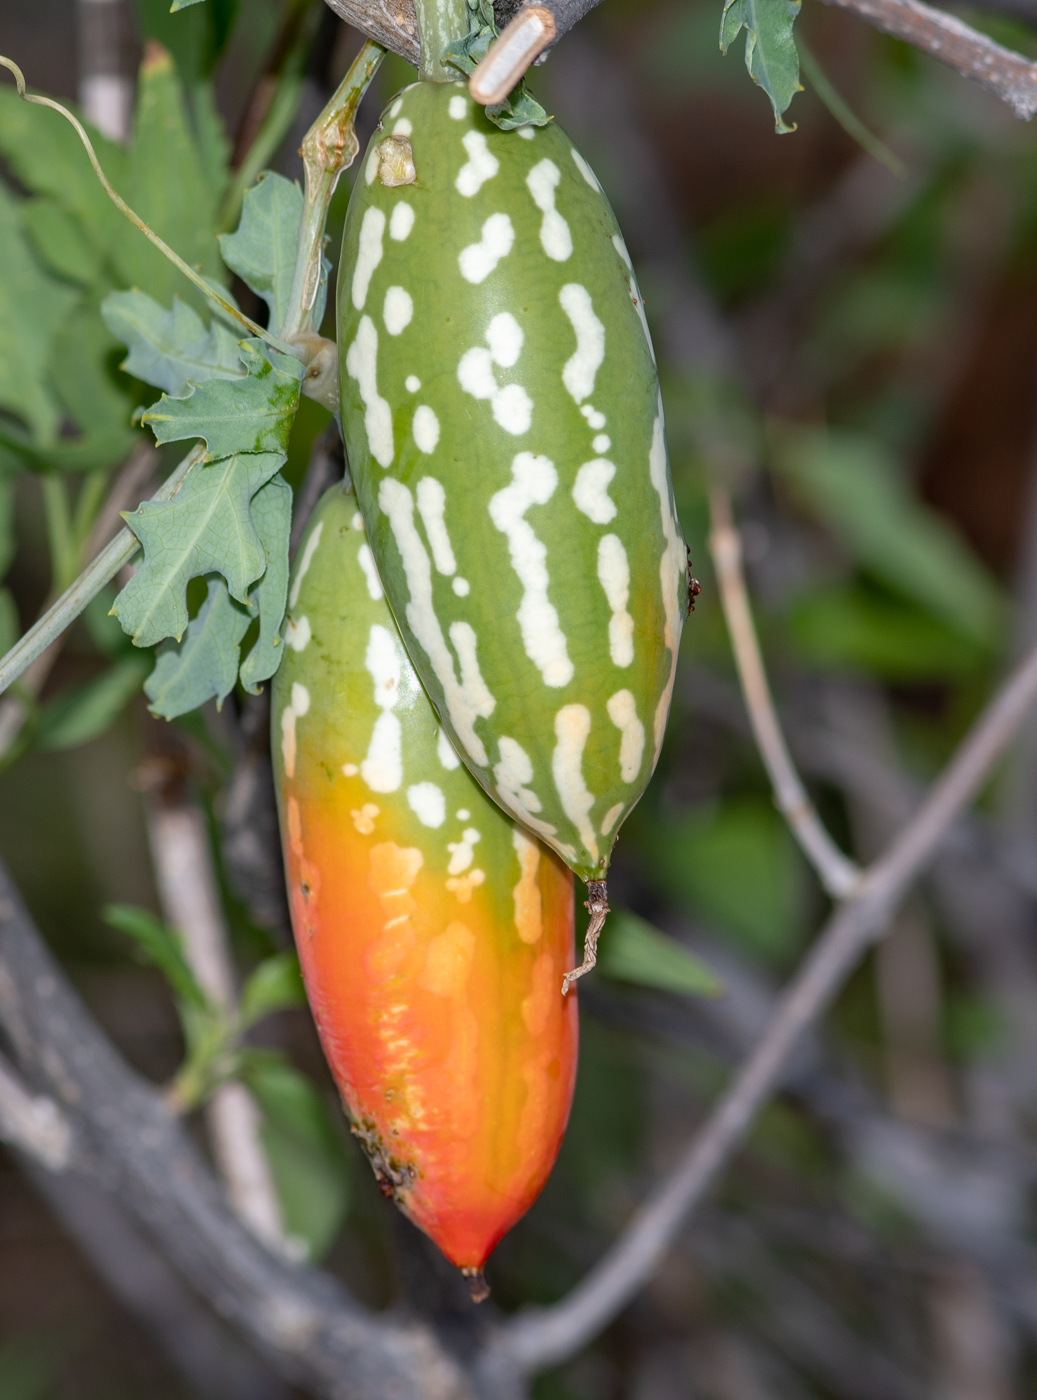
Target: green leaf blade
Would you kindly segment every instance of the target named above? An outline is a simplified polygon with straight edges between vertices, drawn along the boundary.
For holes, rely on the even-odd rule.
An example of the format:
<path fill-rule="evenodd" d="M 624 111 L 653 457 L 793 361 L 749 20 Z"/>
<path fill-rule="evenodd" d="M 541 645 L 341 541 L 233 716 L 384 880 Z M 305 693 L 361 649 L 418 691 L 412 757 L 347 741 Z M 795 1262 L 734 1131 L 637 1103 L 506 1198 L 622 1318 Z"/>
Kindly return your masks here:
<path fill-rule="evenodd" d="M 305 993 L 297 957 L 294 952 L 285 952 L 266 959 L 257 966 L 244 985 L 239 999 L 240 1017 L 243 1026 L 248 1027 L 274 1012 L 305 1004 Z"/>
<path fill-rule="evenodd" d="M 47 267 L 59 276 L 85 287 L 90 287 L 102 279 L 102 261 L 80 218 L 50 199 L 39 198 L 26 201 L 22 208 L 22 224 L 33 250 Z"/>
<path fill-rule="evenodd" d="M 146 658 L 130 656 L 126 658 L 92 681 L 68 694 L 57 697 L 43 709 L 35 744 L 40 749 L 56 751 L 77 747 L 97 737 L 108 729 L 138 690 L 147 670 Z"/>
<path fill-rule="evenodd" d="M 291 1066 L 268 1059 L 246 1061 L 244 1079 L 258 1101 L 263 1114 L 262 1139 L 276 1187 L 286 1233 L 300 1245 L 299 1253 L 316 1261 L 330 1248 L 348 1211 L 351 1193 L 347 1159 L 339 1136 L 317 1087 Z"/>
<path fill-rule="evenodd" d="M 292 491 L 280 475 L 274 477 L 257 492 L 252 502 L 252 519 L 266 554 L 267 566 L 261 578 L 251 591 L 250 602 L 259 615 L 259 636 L 241 665 L 240 678 L 243 686 L 250 694 L 260 694 L 261 684 L 274 675 L 285 652 L 281 629 L 286 610 L 288 587 L 288 553 L 292 511 Z"/>
<path fill-rule="evenodd" d="M 499 33 L 493 6 L 490 0 L 468 0 L 470 27 L 467 35 L 448 45 L 444 52 L 444 61 L 466 76 L 471 75 Z M 526 89 L 524 81 L 520 80 L 505 100 L 485 107 L 486 117 L 502 130 L 515 130 L 524 126 L 546 126 L 553 120 L 538 101 Z"/>
<path fill-rule="evenodd" d="M 142 416 L 142 422 L 151 427 L 159 444 L 200 438 L 206 442 L 209 457 L 214 459 L 242 453 L 286 452 L 289 435 L 299 400 L 302 366 L 299 360 L 271 350 L 269 359 L 256 339 L 242 341 L 238 349 L 248 368 L 248 377 L 240 380 L 213 379 L 192 389 L 184 399 L 163 395 L 158 404 Z"/>
<path fill-rule="evenodd" d="M 181 84 L 171 54 L 157 44 L 148 50 L 140 69 L 132 139 L 125 182 L 116 186 L 132 209 L 190 265 L 197 266 L 204 276 L 226 280 L 213 234 L 219 191 L 209 185 L 191 127 Z M 162 303 L 170 302 L 177 291 L 193 301 L 197 299 L 180 272 L 126 220 L 120 218 L 112 254 L 122 285 L 144 289 Z"/>
<path fill-rule="evenodd" d="M 724 54 L 742 30 L 746 29 L 745 64 L 752 80 L 764 89 L 772 104 L 778 134 L 786 134 L 796 129 L 784 123 L 783 116 L 796 92 L 802 90 L 799 81 L 799 59 L 793 36 L 793 26 L 800 10 L 800 0 L 726 0 L 721 21 L 720 46 Z"/>
<path fill-rule="evenodd" d="M 218 572 L 226 579 L 231 597 L 248 608 L 248 591 L 268 566 L 266 552 L 251 517 L 250 504 L 257 491 L 273 477 L 284 459 L 278 453 L 245 453 L 201 465 L 189 474 L 177 495 L 170 501 L 144 503 L 137 511 L 123 517 L 144 548 L 144 563 L 115 600 L 113 611 L 137 646 L 150 646 L 168 637 L 181 638 L 189 625 L 186 590 L 190 578 Z"/>
<path fill-rule="evenodd" d="M 134 402 L 126 382 L 112 373 L 112 358 L 120 347 L 100 318 L 96 300 L 88 296 L 71 314 L 56 333 L 48 366 L 49 376 L 58 399 L 79 429 L 79 439 L 65 439 L 47 448 L 48 464 L 68 470 L 82 470 L 85 461 L 100 456 L 102 465 L 109 465 L 127 454 L 139 436 L 130 424 Z M 104 452 L 111 453 L 105 462 Z"/>
<path fill-rule="evenodd" d="M 898 593 L 917 602 L 955 631 L 988 650 L 996 648 L 1003 629 L 1007 606 L 998 585 L 951 524 L 913 497 L 895 462 L 875 440 L 845 431 L 798 434 L 778 456 L 777 464 L 807 508 L 825 522 L 859 565 Z"/>
<path fill-rule="evenodd" d="M 609 978 L 678 994 L 713 997 L 721 995 L 723 988 L 717 977 L 704 963 L 681 944 L 630 911 L 620 908 L 610 914 L 602 938 L 599 960 L 600 971 Z"/>
<path fill-rule="evenodd" d="M 272 172 L 265 172 L 245 195 L 238 229 L 233 233 L 219 236 L 220 252 L 228 268 L 239 276 L 269 306 L 271 327 L 283 325 L 294 273 L 303 203 L 303 194 L 296 183 Z"/>
<path fill-rule="evenodd" d="M 61 208 L 77 216 L 89 230 L 95 249 L 111 249 L 124 221 L 97 180 L 77 134 L 59 113 L 24 103 L 11 86 L 0 87 L 0 151 L 25 189 L 50 198 Z M 125 192 L 129 154 L 121 145 L 102 136 L 89 122 L 85 124 L 100 162 L 114 187 Z"/>
<path fill-rule="evenodd" d="M 186 397 L 191 387 L 216 378 L 239 379 L 247 376 L 236 338 L 223 324 L 214 320 L 208 329 L 194 310 L 175 296 L 169 311 L 144 292 L 133 291 L 111 293 L 102 304 L 101 313 L 108 328 L 130 351 L 121 366 L 123 370 L 177 398 Z"/>
<path fill-rule="evenodd" d="M 6 273 L 0 281 L 0 406 L 24 422 L 35 442 L 48 442 L 56 436 L 60 410 L 45 373 L 56 335 L 79 301 L 79 292 L 45 273 L 31 253 L 22 229 L 18 204 L 0 184 L 0 262 Z"/>
<path fill-rule="evenodd" d="M 218 578 L 209 580 L 207 597 L 196 617 L 190 621 L 183 643 L 178 647 L 167 644 L 160 651 L 155 667 L 144 686 L 153 713 L 169 721 L 215 698 L 219 708 L 236 683 L 240 643 L 251 620 L 248 612 L 230 598 L 224 581 Z"/>
<path fill-rule="evenodd" d="M 157 967 L 169 983 L 174 996 L 183 1004 L 201 1011 L 208 1010 L 208 1001 L 182 951 L 180 935 L 151 912 L 136 906 L 113 904 L 105 907 L 102 912 L 105 921 L 121 932 L 132 938 L 145 959 Z"/>

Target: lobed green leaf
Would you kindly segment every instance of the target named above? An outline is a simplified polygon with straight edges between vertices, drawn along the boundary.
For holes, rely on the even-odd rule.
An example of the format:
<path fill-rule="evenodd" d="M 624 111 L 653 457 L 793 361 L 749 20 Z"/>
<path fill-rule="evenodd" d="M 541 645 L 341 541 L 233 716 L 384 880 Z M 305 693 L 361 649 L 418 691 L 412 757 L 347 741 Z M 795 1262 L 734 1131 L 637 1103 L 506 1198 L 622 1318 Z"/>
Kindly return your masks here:
<path fill-rule="evenodd" d="M 273 676 L 284 652 L 279 630 L 285 614 L 288 578 L 288 544 L 291 520 L 291 489 L 277 474 L 253 497 L 251 515 L 266 553 L 268 567 L 249 593 L 249 611 L 231 600 L 222 579 L 210 580 L 208 598 L 197 616 L 188 625 L 186 637 L 179 647 L 168 642 L 160 651 L 156 666 L 144 687 L 153 712 L 167 719 L 177 718 L 214 697 L 220 707 L 239 675 L 240 644 L 248 627 L 258 612 L 260 634 L 240 667 L 240 681 L 251 694 L 259 694 L 262 682 Z"/>
<path fill-rule="evenodd" d="M 467 0 L 470 23 L 468 35 L 448 45 L 444 53 L 445 60 L 462 74 L 471 75 L 499 32 L 491 0 Z M 520 81 L 505 100 L 485 107 L 486 117 L 502 130 L 512 130 L 528 125 L 546 127 L 552 120 L 543 107 L 526 89 L 524 81 Z"/>
<path fill-rule="evenodd" d="M 239 352 L 246 365 L 249 377 L 236 381 L 215 378 L 195 388 L 184 398 L 172 398 L 164 394 L 158 404 L 142 416 L 142 422 L 151 427 L 159 444 L 200 438 L 206 442 L 210 460 L 240 453 L 286 452 L 291 428 L 298 405 L 303 370 L 300 360 L 271 350 L 268 357 L 260 341 L 251 339 L 240 342 Z"/>
<path fill-rule="evenodd" d="M 194 709 L 215 696 L 219 708 L 236 683 L 240 643 L 252 619 L 248 610 L 232 600 L 223 578 L 209 578 L 207 597 L 197 615 L 188 624 L 186 636 L 180 646 L 166 645 L 160 648 L 155 667 L 143 686 L 153 712 L 167 720 Z"/>
<path fill-rule="evenodd" d="M 289 576 L 288 554 L 292 512 L 292 490 L 280 475 L 276 475 L 257 492 L 252 502 L 252 519 L 266 554 L 267 566 L 262 576 L 250 592 L 250 603 L 259 615 L 259 636 L 240 667 L 240 680 L 250 694 L 260 694 L 261 683 L 271 678 L 279 666 L 284 650 L 280 631 L 285 615 Z"/>
<path fill-rule="evenodd" d="M 150 646 L 168 637 L 182 638 L 189 620 L 185 588 L 192 577 L 218 572 L 226 579 L 231 597 L 249 609 L 249 588 L 267 568 L 266 550 L 252 520 L 250 505 L 257 491 L 275 475 L 283 459 L 279 453 L 239 453 L 195 468 L 185 480 L 178 494 L 169 501 L 149 501 L 124 518 L 144 547 L 144 562 L 117 598 L 112 609 L 137 646 Z"/>
<path fill-rule="evenodd" d="M 111 252 L 122 218 L 98 182 L 75 131 L 58 112 L 24 103 L 10 86 L 0 88 L 0 152 L 23 187 L 33 193 L 51 198 L 60 208 L 76 216 L 87 231 L 95 250 Z M 128 152 L 121 145 L 102 136 L 90 123 L 84 122 L 100 162 L 114 187 L 124 193 L 127 178 Z"/>
<path fill-rule="evenodd" d="M 220 282 L 226 279 L 213 235 L 219 191 L 209 183 L 189 121 L 183 91 L 170 53 L 156 45 L 147 53 L 140 69 L 132 138 L 125 181 L 115 186 L 135 212 L 191 265 Z M 162 303 L 168 303 L 178 291 L 192 301 L 198 296 L 184 282 L 183 275 L 125 219 L 119 219 L 113 251 L 121 285 L 142 288 Z"/>
<path fill-rule="evenodd" d="M 192 123 L 198 151 L 199 162 L 207 188 L 216 196 L 221 194 L 226 184 L 233 146 L 228 136 L 226 126 L 218 107 L 212 81 L 196 81 L 190 87 Z"/>
<path fill-rule="evenodd" d="M 101 320 L 97 302 L 89 297 L 66 320 L 56 333 L 48 368 L 51 381 L 61 404 L 80 429 L 79 441 L 64 440 L 54 446 L 53 463 L 58 464 L 64 451 L 66 469 L 76 469 L 75 459 L 67 457 L 70 449 L 77 448 L 81 458 L 89 457 L 92 449 L 111 454 L 98 465 L 110 466 L 128 453 L 138 436 L 130 424 L 134 402 L 128 382 L 117 380 L 112 370 L 120 345 Z"/>
<path fill-rule="evenodd" d="M 207 329 L 195 310 L 174 296 L 172 308 L 168 311 L 145 293 L 134 290 L 111 293 L 102 304 L 101 313 L 108 328 L 130 351 L 120 366 L 123 370 L 175 397 L 184 397 L 192 387 L 216 378 L 232 379 L 244 378 L 246 374 L 236 336 L 216 319 Z"/>
<path fill-rule="evenodd" d="M 103 277 L 103 259 L 91 240 L 80 218 L 62 207 L 51 198 L 28 199 L 22 206 L 21 213 L 23 228 L 34 251 L 49 269 L 66 279 L 85 287 L 93 287 Z"/>
<path fill-rule="evenodd" d="M 752 80 L 764 89 L 772 103 L 776 131 L 784 134 L 796 129 L 783 122 L 783 116 L 796 92 L 802 90 L 799 80 L 799 60 L 793 36 L 793 26 L 801 8 L 801 0 L 725 0 L 720 33 L 720 48 L 725 53 L 742 29 L 746 30 L 745 63 Z"/>
<path fill-rule="evenodd" d="M 269 351 L 257 340 L 238 341 L 216 320 L 208 330 L 191 308 L 176 300 L 169 311 L 140 291 L 109 295 L 103 308 L 107 324 L 131 350 L 123 367 L 168 391 L 143 417 L 160 443 L 196 438 L 205 440 L 209 460 L 169 503 L 147 503 L 126 520 L 144 545 L 145 562 L 112 607 L 137 646 L 175 637 L 181 646 L 165 645 L 145 686 L 153 712 L 172 719 L 215 697 L 220 704 L 238 679 L 253 694 L 276 670 L 283 652 L 280 631 L 287 597 L 291 491 L 276 472 L 283 460 L 298 403 L 302 368 L 297 359 Z M 298 188 L 272 175 L 250 192 L 238 233 L 223 240 L 228 261 L 270 304 L 273 316 L 283 313 L 291 286 L 302 201 Z M 189 619 L 185 592 L 191 577 L 211 574 L 206 602 L 195 619 Z M 260 633 L 242 664 L 240 647 L 250 622 L 258 617 Z"/>
<path fill-rule="evenodd" d="M 275 173 L 265 172 L 245 195 L 238 229 L 233 233 L 219 236 L 220 251 L 224 261 L 269 308 L 271 328 L 283 325 L 294 275 L 299 231 L 303 208 L 303 195 L 297 184 Z"/>

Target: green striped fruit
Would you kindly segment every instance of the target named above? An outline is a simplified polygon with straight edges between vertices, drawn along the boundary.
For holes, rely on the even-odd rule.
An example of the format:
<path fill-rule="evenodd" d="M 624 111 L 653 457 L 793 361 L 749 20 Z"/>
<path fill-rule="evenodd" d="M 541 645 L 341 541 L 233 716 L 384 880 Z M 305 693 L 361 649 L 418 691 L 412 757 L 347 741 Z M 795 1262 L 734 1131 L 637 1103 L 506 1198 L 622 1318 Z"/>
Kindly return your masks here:
<path fill-rule="evenodd" d="M 657 762 L 669 707 L 679 639 L 687 608 L 686 555 L 673 503 L 655 359 L 630 261 L 611 209 L 589 167 L 557 124 L 505 133 L 492 125 L 461 83 L 420 83 L 403 90 L 388 107 L 356 180 L 345 225 L 338 302 L 342 421 L 352 470 L 377 565 L 413 663 L 465 763 L 492 798 L 552 846 L 583 879 L 602 879 L 620 824 L 639 798 Z"/>
<path fill-rule="evenodd" d="M 307 992 L 328 1061 L 383 1190 L 464 1271 L 478 1272 L 494 1245 L 536 1198 L 553 1164 L 568 1117 L 577 1063 L 576 1001 L 560 996 L 562 976 L 573 960 L 573 878 L 562 862 L 488 800 L 452 751 L 411 665 L 385 602 L 352 492 L 340 486 L 327 493 L 307 527 L 291 581 L 285 655 L 272 687 L 272 738 L 292 920 Z"/>

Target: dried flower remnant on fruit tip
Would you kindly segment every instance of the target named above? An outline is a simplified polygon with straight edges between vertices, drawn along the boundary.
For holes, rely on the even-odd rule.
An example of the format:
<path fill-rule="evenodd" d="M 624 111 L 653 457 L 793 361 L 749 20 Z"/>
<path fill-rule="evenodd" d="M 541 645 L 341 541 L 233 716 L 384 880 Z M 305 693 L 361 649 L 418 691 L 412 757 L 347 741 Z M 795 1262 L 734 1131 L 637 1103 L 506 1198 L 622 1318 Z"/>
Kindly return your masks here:
<path fill-rule="evenodd" d="M 579 967 L 565 974 L 562 987 L 562 995 L 566 996 L 572 984 L 596 966 L 597 956 L 597 943 L 609 911 L 607 892 L 607 882 L 603 880 L 591 880 L 587 882 L 588 900 L 584 903 L 591 917 L 585 936 L 583 961 Z"/>
<path fill-rule="evenodd" d="M 468 1266 L 461 1270 L 467 1282 L 472 1301 L 477 1304 L 484 1302 L 490 1295 L 490 1289 L 481 1268 Z"/>

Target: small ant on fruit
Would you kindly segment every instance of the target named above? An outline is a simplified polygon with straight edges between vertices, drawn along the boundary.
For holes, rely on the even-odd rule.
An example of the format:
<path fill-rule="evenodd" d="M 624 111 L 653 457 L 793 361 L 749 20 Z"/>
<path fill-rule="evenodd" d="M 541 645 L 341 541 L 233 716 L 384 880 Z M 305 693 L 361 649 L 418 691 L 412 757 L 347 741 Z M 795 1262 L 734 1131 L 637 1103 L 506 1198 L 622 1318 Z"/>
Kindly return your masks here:
<path fill-rule="evenodd" d="M 697 579 L 692 575 L 692 562 L 689 548 L 687 552 L 687 576 L 688 598 L 688 611 L 689 615 L 695 611 L 695 601 L 700 594 L 702 590 L 701 586 Z"/>

